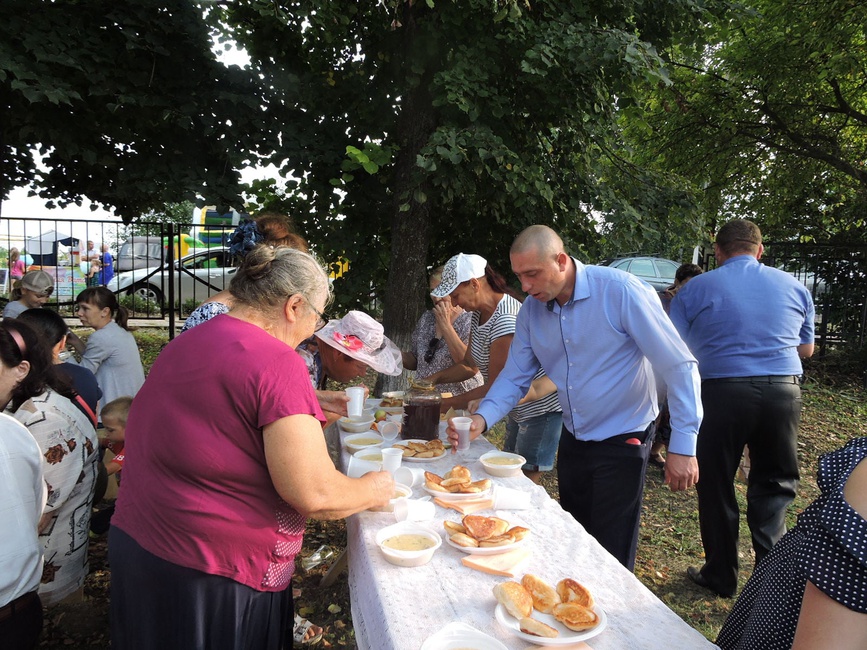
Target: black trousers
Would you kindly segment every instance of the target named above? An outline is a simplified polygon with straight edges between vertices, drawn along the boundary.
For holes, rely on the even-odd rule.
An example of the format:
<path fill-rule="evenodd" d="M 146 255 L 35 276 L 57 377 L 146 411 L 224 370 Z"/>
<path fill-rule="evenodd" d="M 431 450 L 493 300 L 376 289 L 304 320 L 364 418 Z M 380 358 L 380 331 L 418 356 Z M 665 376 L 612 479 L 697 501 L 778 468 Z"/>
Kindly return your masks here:
<path fill-rule="evenodd" d="M 702 383 L 703 420 L 698 438 L 697 455 L 700 475 L 697 487 L 701 535 L 706 558 L 701 574 L 719 593 L 733 594 L 737 587 L 739 510 L 735 495 L 734 480 L 745 445 L 750 449 L 750 468 L 747 492 L 747 518 L 757 562 L 769 552 L 771 548 L 785 533 L 785 512 L 796 494 L 799 478 L 796 443 L 801 409 L 800 385 L 794 377 L 757 377 L 722 380 L 707 380 Z"/>
<path fill-rule="evenodd" d="M 630 570 L 634 569 L 639 530 L 646 467 L 653 438 L 653 423 L 645 431 L 622 434 L 604 441 L 594 442 L 579 441 L 564 427 L 561 433 L 557 462 L 560 500 L 561 506 L 568 512 L 608 551 L 622 564 Z M 626 443 L 631 439 L 639 439 L 640 445 Z"/>
<path fill-rule="evenodd" d="M 33 591 L 20 597 L 0 608 L 0 647 L 4 650 L 31 650 L 36 647 L 43 625 L 43 615 L 41 602 L 37 592 Z"/>
<path fill-rule="evenodd" d="M 112 648 L 116 650 L 184 650 L 198 648 L 213 650 L 290 650 L 293 646 L 294 613 L 291 585 L 280 592 L 260 592 L 223 576 L 212 575 L 170 563 L 146 551 L 131 537 L 113 525 L 109 533 L 109 554 L 112 570 L 111 599 L 111 622 Z"/>

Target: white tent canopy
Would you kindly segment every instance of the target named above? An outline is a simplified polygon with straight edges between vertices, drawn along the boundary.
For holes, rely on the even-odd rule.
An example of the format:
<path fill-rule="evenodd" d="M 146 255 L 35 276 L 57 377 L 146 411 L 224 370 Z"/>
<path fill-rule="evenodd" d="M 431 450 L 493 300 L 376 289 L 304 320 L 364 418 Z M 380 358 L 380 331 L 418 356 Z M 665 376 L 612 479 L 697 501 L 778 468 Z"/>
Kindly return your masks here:
<path fill-rule="evenodd" d="M 29 238 L 25 241 L 24 248 L 30 255 L 38 256 L 45 255 L 53 255 L 56 250 L 56 244 L 61 244 L 67 246 L 78 246 L 79 240 L 69 235 L 55 230 L 51 230 L 42 234 L 38 237 Z"/>

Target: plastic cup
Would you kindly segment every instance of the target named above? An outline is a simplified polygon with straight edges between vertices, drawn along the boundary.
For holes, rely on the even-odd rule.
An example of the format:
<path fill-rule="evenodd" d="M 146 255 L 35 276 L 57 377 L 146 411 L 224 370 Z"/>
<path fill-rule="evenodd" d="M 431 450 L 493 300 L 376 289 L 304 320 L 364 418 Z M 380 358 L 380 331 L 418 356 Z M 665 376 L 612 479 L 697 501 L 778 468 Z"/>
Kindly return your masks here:
<path fill-rule="evenodd" d="M 497 485 L 493 491 L 494 509 L 514 510 L 529 509 L 531 506 L 531 493 L 518 490 Z"/>
<path fill-rule="evenodd" d="M 470 428 L 473 420 L 469 417 L 453 417 L 450 422 L 458 434 L 458 440 L 457 451 L 465 451 L 469 449 L 470 445 Z"/>
<path fill-rule="evenodd" d="M 350 478 L 359 478 L 365 474 L 371 472 L 380 471 L 382 467 L 381 463 L 374 462 L 361 459 L 354 456 L 350 456 L 346 471 L 346 475 Z"/>
<path fill-rule="evenodd" d="M 426 521 L 434 518 L 436 510 L 434 503 L 429 500 L 407 499 L 399 499 L 394 502 L 393 514 L 398 522 L 403 521 Z"/>
<path fill-rule="evenodd" d="M 378 431 L 382 438 L 388 441 L 395 440 L 399 435 L 400 431 L 400 427 L 397 423 L 388 421 L 382 421 L 377 426 Z"/>
<path fill-rule="evenodd" d="M 347 407 L 347 413 L 350 418 L 356 417 L 361 417 L 364 409 L 364 387 L 360 386 L 354 386 L 345 389 L 345 392 L 349 400 Z"/>
<path fill-rule="evenodd" d="M 411 488 L 420 485 L 424 479 L 424 470 L 417 467 L 412 467 L 402 466 L 395 470 L 393 475 L 396 482 Z"/>
<path fill-rule="evenodd" d="M 394 475 L 394 473 L 401 465 L 403 454 L 403 450 L 395 448 L 385 448 L 381 450 L 383 460 L 382 463 L 382 469 L 389 472 L 390 474 Z"/>

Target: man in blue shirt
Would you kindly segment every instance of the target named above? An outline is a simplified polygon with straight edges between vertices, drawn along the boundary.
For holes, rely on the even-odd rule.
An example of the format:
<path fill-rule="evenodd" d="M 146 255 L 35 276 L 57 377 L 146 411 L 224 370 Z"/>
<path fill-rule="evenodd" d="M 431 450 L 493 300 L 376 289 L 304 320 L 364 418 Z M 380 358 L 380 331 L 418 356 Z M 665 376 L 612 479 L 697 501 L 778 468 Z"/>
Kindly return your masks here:
<path fill-rule="evenodd" d="M 519 312 L 508 360 L 473 417 L 472 439 L 506 414 L 526 392 L 540 366 L 556 385 L 565 423 L 559 445 L 558 476 L 561 505 L 629 570 L 634 566 L 646 466 L 653 435 L 653 423 L 658 413 L 654 369 L 668 384 L 672 429 L 665 479 L 673 490 L 686 490 L 698 481 L 698 468 L 694 456 L 701 415 L 697 363 L 673 327 L 652 287 L 633 276 L 609 267 L 585 266 L 565 253 L 561 238 L 547 226 L 531 226 L 518 236 L 511 249 L 511 265 L 529 296 Z"/>
<path fill-rule="evenodd" d="M 799 477 L 796 445 L 801 405 L 799 378 L 802 372 L 801 360 L 813 353 L 814 309 L 809 291 L 787 273 L 758 263 L 763 251 L 760 229 L 749 220 L 735 219 L 720 228 L 714 246 L 718 269 L 692 279 L 673 299 L 670 310 L 671 319 L 699 361 L 705 414 L 696 451 L 702 479 L 697 488 L 702 541 L 705 552 L 705 565 L 700 569 L 689 567 L 688 576 L 698 584 L 728 598 L 737 589 L 739 512 L 733 482 L 745 445 L 749 445 L 751 466 L 747 492 L 747 518 L 757 563 L 785 533 L 785 512 L 795 495 Z"/>

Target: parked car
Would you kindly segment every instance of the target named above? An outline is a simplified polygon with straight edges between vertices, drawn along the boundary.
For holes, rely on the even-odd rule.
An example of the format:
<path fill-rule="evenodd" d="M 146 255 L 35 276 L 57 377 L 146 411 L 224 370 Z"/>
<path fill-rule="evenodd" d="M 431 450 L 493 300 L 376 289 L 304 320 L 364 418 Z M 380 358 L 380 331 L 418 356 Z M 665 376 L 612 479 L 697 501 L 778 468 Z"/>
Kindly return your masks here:
<path fill-rule="evenodd" d="M 161 265 L 165 258 L 165 250 L 160 236 L 135 236 L 130 238 L 123 243 L 117 256 L 115 265 L 118 273 L 138 269 L 152 268 Z"/>
<path fill-rule="evenodd" d="M 107 286 L 110 290 L 121 295 L 137 295 L 157 303 L 161 308 L 165 308 L 170 286 L 173 282 L 175 301 L 179 304 L 189 300 L 201 301 L 227 288 L 236 270 L 232 265 L 233 257 L 227 247 L 217 247 L 196 251 L 176 261 L 171 269 L 169 263 L 118 273 Z"/>
<path fill-rule="evenodd" d="M 658 291 L 662 291 L 674 284 L 676 271 L 680 267 L 679 263 L 667 259 L 649 256 L 639 256 L 635 257 L 623 257 L 605 260 L 599 265 L 607 265 L 630 273 L 640 278 L 652 286 Z"/>

